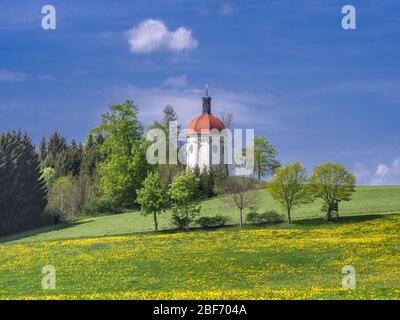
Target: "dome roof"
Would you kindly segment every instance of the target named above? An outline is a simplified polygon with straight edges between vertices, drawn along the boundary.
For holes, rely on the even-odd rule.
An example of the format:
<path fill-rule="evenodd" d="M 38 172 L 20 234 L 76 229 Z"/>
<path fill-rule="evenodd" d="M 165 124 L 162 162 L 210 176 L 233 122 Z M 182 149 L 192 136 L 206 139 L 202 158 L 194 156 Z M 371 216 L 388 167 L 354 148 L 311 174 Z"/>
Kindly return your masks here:
<path fill-rule="evenodd" d="M 201 133 L 202 130 L 209 131 L 213 129 L 218 129 L 216 130 L 221 131 L 225 129 L 225 128 L 221 120 L 211 114 L 205 113 L 201 115 L 192 120 L 188 126 L 188 130 L 193 130 L 198 133 Z"/>

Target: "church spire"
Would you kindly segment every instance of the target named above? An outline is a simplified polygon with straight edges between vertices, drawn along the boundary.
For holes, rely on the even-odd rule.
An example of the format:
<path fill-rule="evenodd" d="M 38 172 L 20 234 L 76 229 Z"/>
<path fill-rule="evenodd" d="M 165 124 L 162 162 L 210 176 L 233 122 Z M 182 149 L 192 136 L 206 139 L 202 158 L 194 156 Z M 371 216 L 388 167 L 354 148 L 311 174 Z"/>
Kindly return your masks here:
<path fill-rule="evenodd" d="M 203 101 L 203 114 L 211 114 L 211 97 L 209 97 L 208 92 L 208 84 L 206 84 L 205 89 L 205 95 L 202 99 Z"/>

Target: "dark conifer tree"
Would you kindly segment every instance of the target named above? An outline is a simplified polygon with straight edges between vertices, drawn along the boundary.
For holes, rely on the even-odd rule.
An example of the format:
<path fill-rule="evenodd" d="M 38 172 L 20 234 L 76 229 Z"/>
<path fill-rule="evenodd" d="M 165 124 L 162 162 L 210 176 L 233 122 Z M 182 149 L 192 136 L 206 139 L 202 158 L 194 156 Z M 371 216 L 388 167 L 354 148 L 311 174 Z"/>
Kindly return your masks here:
<path fill-rule="evenodd" d="M 41 168 L 44 168 L 45 166 L 45 162 L 47 154 L 47 142 L 45 137 L 43 137 L 40 142 L 39 149 L 39 161 L 40 159 Z"/>
<path fill-rule="evenodd" d="M 82 174 L 87 174 L 85 175 L 93 176 L 95 172 L 97 164 L 103 159 L 102 154 L 100 148 L 104 141 L 103 137 L 99 134 L 95 135 L 89 134 L 87 138 L 86 142 L 83 147 L 82 156 L 81 170 Z"/>
<path fill-rule="evenodd" d="M 64 150 L 65 156 L 61 158 L 63 160 L 62 167 L 62 174 L 65 175 L 70 175 L 75 176 L 79 175 L 81 167 L 82 157 L 82 147 L 80 144 L 79 147 L 74 139 L 73 139 L 70 147 L 69 145 L 65 151 Z"/>
<path fill-rule="evenodd" d="M 51 157 L 55 158 L 60 154 L 67 149 L 67 144 L 66 139 L 59 134 L 60 133 L 54 132 L 50 137 L 48 144 L 48 153 Z"/>
<path fill-rule="evenodd" d="M 44 184 L 41 180 L 40 175 L 40 166 L 39 157 L 29 137 L 18 132 L 11 132 L 4 134 L 0 134 L 0 235 L 8 234 L 35 227 L 42 225 L 45 221 L 43 214 L 46 203 L 46 193 Z"/>
<path fill-rule="evenodd" d="M 65 170 L 64 169 L 66 155 L 67 145 L 66 139 L 56 132 L 51 135 L 47 145 L 47 153 L 44 167 L 51 167 L 55 169 L 57 177 L 62 176 Z"/>

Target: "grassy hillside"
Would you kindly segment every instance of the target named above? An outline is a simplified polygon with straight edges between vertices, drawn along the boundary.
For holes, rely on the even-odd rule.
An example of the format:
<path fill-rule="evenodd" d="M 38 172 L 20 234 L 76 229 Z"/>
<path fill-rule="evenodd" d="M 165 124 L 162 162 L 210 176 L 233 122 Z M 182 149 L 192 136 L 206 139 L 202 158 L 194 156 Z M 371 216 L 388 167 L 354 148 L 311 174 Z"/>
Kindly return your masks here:
<path fill-rule="evenodd" d="M 340 214 L 343 215 L 400 212 L 400 186 L 381 186 L 377 187 L 357 187 L 356 192 L 353 196 L 351 201 L 340 203 Z M 232 216 L 235 222 L 239 222 L 237 210 L 228 196 L 224 196 L 206 201 L 202 203 L 202 214 L 210 215 L 221 214 Z M 254 191 L 254 202 L 255 206 L 259 207 L 259 212 L 270 209 L 275 209 L 280 212 L 285 213 L 272 199 L 265 189 Z M 296 219 L 323 217 L 323 213 L 320 211 L 322 203 L 316 200 L 314 203 L 295 209 L 293 213 L 293 218 Z"/>
<path fill-rule="evenodd" d="M 400 299 L 400 215 L 366 215 L 342 218 L 339 222 L 323 223 L 319 220 L 301 220 L 291 226 L 283 225 L 264 228 L 227 228 L 214 231 L 202 231 L 153 234 L 134 234 L 123 236 L 99 237 L 72 240 L 48 241 L 0 245 L 0 298 L 45 299 L 235 299 L 343 299 L 354 298 L 358 299 L 371 298 Z M 50 264 L 56 268 L 56 290 L 44 292 L 41 287 L 42 267 Z M 350 264 L 356 268 L 357 290 L 344 290 L 341 285 L 343 266 Z"/>
<path fill-rule="evenodd" d="M 143 217 L 137 212 L 131 212 L 122 214 L 97 217 L 92 217 L 81 219 L 75 222 L 62 225 L 46 227 L 5 238 L 0 238 L 0 242 L 15 241 L 19 242 L 30 241 L 43 241 L 87 237 L 91 237 L 127 234 L 135 232 L 144 232 L 153 230 L 153 222 L 152 217 Z M 344 216 L 350 215 L 400 212 L 400 186 L 385 186 L 383 187 L 357 187 L 356 192 L 350 202 L 342 203 L 340 207 L 340 214 Z M 201 202 L 202 209 L 201 216 L 212 216 L 218 214 L 226 215 L 230 217 L 231 223 L 236 224 L 239 220 L 239 215 L 238 211 L 232 202 L 229 196 L 222 196 Z M 320 210 L 320 202 L 317 201 L 312 204 L 296 209 L 293 213 L 293 219 L 303 219 L 307 218 L 324 217 Z M 265 190 L 258 190 L 253 192 L 254 198 L 254 205 L 258 206 L 261 213 L 264 210 L 274 208 L 283 213 L 284 213 L 273 201 Z M 171 229 L 170 220 L 170 215 L 168 213 L 160 215 L 160 229 Z"/>

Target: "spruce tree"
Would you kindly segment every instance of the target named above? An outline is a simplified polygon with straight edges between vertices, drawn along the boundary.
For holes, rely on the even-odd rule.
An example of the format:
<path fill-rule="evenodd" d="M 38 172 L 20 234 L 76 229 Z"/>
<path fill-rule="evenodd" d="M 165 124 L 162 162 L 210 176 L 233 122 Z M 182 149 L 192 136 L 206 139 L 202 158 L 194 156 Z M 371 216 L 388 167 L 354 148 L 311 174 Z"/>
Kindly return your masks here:
<path fill-rule="evenodd" d="M 45 222 L 43 215 L 44 209 L 46 205 L 46 192 L 44 184 L 41 179 L 41 175 L 39 157 L 29 137 L 25 134 L 23 135 L 19 132 L 10 132 L 5 134 L 0 134 L 0 235 L 8 234 L 31 228 L 37 227 Z"/>
<path fill-rule="evenodd" d="M 98 162 L 99 164 L 103 158 L 100 149 L 104 141 L 104 140 L 101 134 L 95 135 L 89 134 L 83 147 L 82 153 L 81 174 L 92 176 L 94 175 Z"/>
<path fill-rule="evenodd" d="M 57 177 L 62 176 L 65 172 L 64 168 L 67 148 L 68 146 L 65 138 L 60 135 L 59 133 L 55 132 L 50 137 L 47 146 L 47 153 L 44 167 L 51 167 L 55 169 Z"/>
<path fill-rule="evenodd" d="M 39 147 L 39 158 L 42 170 L 45 166 L 45 162 L 47 154 L 47 142 L 45 137 L 43 137 L 40 142 Z"/>
<path fill-rule="evenodd" d="M 67 175 L 78 176 L 80 172 L 81 165 L 82 159 L 82 145 L 76 143 L 75 139 L 73 139 L 70 146 L 69 145 L 65 151 L 65 156 L 63 159 L 63 163 L 61 164 L 62 168 L 62 173 L 63 175 Z"/>

